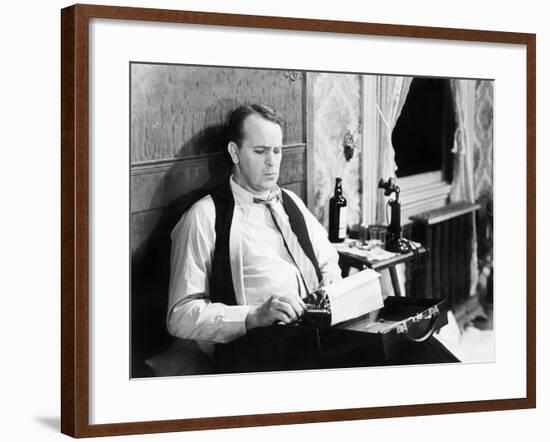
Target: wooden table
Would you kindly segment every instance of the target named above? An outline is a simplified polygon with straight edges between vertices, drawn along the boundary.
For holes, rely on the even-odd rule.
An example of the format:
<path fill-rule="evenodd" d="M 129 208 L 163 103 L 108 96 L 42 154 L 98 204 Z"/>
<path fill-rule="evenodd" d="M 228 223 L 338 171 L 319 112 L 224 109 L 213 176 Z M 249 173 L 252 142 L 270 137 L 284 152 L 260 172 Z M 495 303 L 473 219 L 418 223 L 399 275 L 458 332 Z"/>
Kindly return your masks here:
<path fill-rule="evenodd" d="M 428 257 L 428 251 L 425 247 L 421 245 L 416 249 L 405 254 L 397 254 L 389 258 L 378 260 L 374 260 L 359 254 L 360 249 L 348 246 L 353 242 L 348 240 L 344 244 L 334 244 L 339 254 L 339 264 L 342 270 L 342 276 L 345 277 L 349 275 L 349 271 L 351 267 L 361 270 L 368 268 L 378 271 L 388 269 L 390 274 L 393 289 L 396 296 L 402 296 L 399 284 L 397 273 L 395 267 L 399 264 L 405 263 L 421 256 Z"/>

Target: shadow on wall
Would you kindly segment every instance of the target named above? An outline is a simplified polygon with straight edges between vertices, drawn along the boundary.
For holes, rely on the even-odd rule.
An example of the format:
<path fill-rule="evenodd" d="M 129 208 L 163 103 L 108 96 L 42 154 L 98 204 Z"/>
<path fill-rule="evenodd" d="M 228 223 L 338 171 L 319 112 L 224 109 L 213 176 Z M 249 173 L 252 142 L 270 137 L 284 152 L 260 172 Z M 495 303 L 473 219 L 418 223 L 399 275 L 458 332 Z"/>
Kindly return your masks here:
<path fill-rule="evenodd" d="M 206 157 L 207 166 L 205 176 L 201 175 L 200 180 L 195 180 L 192 171 L 178 163 L 165 172 L 161 182 L 151 197 L 150 202 L 165 198 L 166 194 L 178 193 L 178 197 L 163 202 L 163 208 L 157 222 L 133 254 L 132 258 L 131 279 L 131 377 L 145 377 L 154 375 L 145 363 L 145 359 L 166 349 L 175 339 L 167 333 L 165 321 L 167 310 L 170 270 L 171 232 L 185 211 L 194 203 L 209 193 L 211 189 L 228 178 L 231 170 L 231 162 L 228 155 L 223 155 L 225 149 L 223 125 L 214 125 L 203 130 L 183 145 L 178 153 L 189 152 L 189 145 L 203 146 L 206 151 L 213 154 Z M 131 229 L 141 228 L 133 219 Z"/>

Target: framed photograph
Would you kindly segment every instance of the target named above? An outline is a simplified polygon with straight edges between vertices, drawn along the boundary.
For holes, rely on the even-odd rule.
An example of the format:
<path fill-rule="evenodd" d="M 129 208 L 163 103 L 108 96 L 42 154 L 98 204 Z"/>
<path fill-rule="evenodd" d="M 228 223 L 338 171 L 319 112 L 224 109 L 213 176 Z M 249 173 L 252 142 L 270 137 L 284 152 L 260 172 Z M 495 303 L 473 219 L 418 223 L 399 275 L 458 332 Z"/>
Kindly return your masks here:
<path fill-rule="evenodd" d="M 102 6 L 75 5 L 61 10 L 62 50 L 62 395 L 61 432 L 81 437 L 319 422 L 525 408 L 536 406 L 535 34 Z"/>

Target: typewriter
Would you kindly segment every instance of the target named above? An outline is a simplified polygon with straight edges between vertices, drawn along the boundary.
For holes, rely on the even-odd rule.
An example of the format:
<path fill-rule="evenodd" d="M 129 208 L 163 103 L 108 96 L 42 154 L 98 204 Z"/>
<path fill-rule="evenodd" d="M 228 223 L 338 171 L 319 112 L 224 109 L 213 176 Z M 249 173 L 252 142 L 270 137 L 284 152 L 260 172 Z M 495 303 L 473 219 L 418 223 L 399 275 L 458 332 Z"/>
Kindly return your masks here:
<path fill-rule="evenodd" d="M 320 288 L 303 299 L 306 306 L 303 315 L 295 324 L 298 325 L 322 328 L 331 327 L 331 311 L 330 300 L 326 292 L 323 288 Z"/>

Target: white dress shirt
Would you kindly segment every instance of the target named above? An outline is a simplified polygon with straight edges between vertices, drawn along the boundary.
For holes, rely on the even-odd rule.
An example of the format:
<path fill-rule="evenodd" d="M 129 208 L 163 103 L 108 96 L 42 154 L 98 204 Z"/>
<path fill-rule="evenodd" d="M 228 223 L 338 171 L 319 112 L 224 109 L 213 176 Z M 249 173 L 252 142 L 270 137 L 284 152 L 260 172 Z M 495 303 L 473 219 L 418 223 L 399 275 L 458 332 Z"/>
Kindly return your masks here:
<path fill-rule="evenodd" d="M 171 272 L 167 324 L 168 332 L 177 337 L 197 340 L 203 349 L 210 353 L 211 347 L 207 342 L 228 342 L 246 333 L 245 322 L 250 306 L 261 304 L 271 296 L 277 294 L 298 296 L 304 292 L 298 270 L 285 249 L 282 237 L 274 224 L 268 208 L 263 204 L 253 203 L 254 195 L 230 179 L 230 185 L 235 201 L 235 207 L 230 237 L 230 258 L 237 305 L 233 306 L 209 301 L 209 281 L 215 245 L 215 206 L 210 196 L 201 199 L 186 212 L 172 232 Z M 303 214 L 311 241 L 325 284 L 340 278 L 340 270 L 338 266 L 338 254 L 328 240 L 326 231 L 294 193 L 287 191 Z M 279 200 L 273 207 L 288 224 L 288 216 Z"/>

